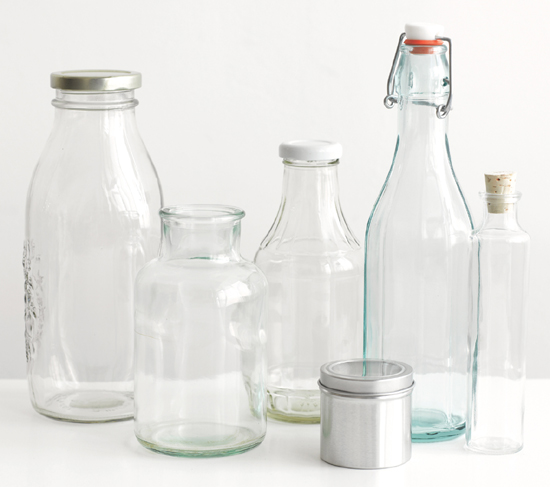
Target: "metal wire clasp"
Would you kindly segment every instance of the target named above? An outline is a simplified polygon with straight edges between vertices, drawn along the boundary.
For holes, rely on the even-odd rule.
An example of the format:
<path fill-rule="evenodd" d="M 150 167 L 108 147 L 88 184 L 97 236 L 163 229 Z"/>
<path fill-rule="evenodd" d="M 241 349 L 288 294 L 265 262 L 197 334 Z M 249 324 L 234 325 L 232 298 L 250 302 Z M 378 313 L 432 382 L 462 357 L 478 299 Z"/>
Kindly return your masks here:
<path fill-rule="evenodd" d="M 406 35 L 405 33 L 402 33 L 399 38 L 398 45 L 394 56 L 390 73 L 388 78 L 387 85 L 387 95 L 384 99 L 384 105 L 389 109 L 393 108 L 394 104 L 397 103 L 398 99 L 394 93 L 395 81 L 395 74 L 397 67 L 398 62 L 400 55 L 400 47 Z"/>
<path fill-rule="evenodd" d="M 437 37 L 437 39 L 441 40 L 448 43 L 449 47 L 448 51 L 449 61 L 449 77 L 448 81 L 449 87 L 449 94 L 448 99 L 445 105 L 441 105 L 437 107 L 436 112 L 438 119 L 444 119 L 448 115 L 452 108 L 452 43 L 450 38 L 446 37 Z"/>
<path fill-rule="evenodd" d="M 384 99 L 384 105 L 389 109 L 393 108 L 394 104 L 398 102 L 398 98 L 394 92 L 395 84 L 395 75 L 400 55 L 400 47 L 406 35 L 405 33 L 402 33 L 399 38 L 398 45 L 393 59 L 392 66 L 387 83 L 387 95 Z M 448 80 L 449 88 L 449 95 L 447 101 L 444 105 L 439 105 L 436 109 L 436 114 L 439 119 L 444 119 L 449 113 L 452 108 L 452 43 L 450 38 L 446 37 L 437 37 L 437 39 L 448 43 L 449 47 L 448 51 L 449 55 L 449 76 Z"/>

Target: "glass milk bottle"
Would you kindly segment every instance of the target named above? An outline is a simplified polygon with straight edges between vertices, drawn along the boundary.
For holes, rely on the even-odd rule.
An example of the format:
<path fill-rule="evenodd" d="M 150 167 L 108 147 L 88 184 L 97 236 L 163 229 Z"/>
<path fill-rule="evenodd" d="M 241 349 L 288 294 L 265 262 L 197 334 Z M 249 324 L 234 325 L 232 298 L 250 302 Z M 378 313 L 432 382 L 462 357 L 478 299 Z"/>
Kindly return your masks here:
<path fill-rule="evenodd" d="M 34 172 L 28 193 L 26 213 L 26 231 L 23 260 L 25 283 L 25 314 L 28 381 L 32 404 L 38 412 L 57 419 L 81 422 L 100 422 L 133 418 L 133 282 L 138 270 L 157 254 L 160 243 L 160 222 L 158 211 L 163 201 L 157 174 L 137 129 L 134 90 L 141 86 L 141 76 L 138 72 L 120 71 L 66 71 L 51 74 L 51 86 L 56 89 L 54 127 Z"/>
<path fill-rule="evenodd" d="M 307 423 L 320 422 L 320 411 L 318 382 L 320 366 L 329 361 L 357 357 L 361 352 L 361 311 L 363 268 L 362 249 L 347 224 L 340 207 L 337 172 L 342 150 L 340 144 L 324 141 L 300 140 L 281 144 L 279 149 L 284 165 L 283 195 L 279 211 L 269 232 L 261 244 L 254 261 L 267 277 L 269 284 L 268 310 L 266 323 L 268 374 L 267 384 L 268 398 L 268 413 L 271 417 L 285 421 Z"/>
<path fill-rule="evenodd" d="M 398 137 L 392 165 L 367 224 L 365 249 L 366 261 L 365 290 L 365 353 L 367 358 L 402 361 L 413 366 L 416 387 L 412 396 L 412 439 L 418 443 L 446 440 L 464 433 L 466 408 L 467 334 L 470 313 L 468 266 L 470 251 L 471 218 L 452 166 L 447 136 L 448 116 L 450 110 L 452 82 L 445 41 L 451 46 L 449 38 L 439 38 L 443 28 L 430 24 L 408 24 L 400 39 L 390 77 L 385 105 L 389 108 L 395 105 L 398 110 Z"/>
<path fill-rule="evenodd" d="M 516 174 L 508 172 L 485 174 L 486 192 L 480 194 L 483 202 L 484 218 L 480 227 L 473 232 L 474 247 L 477 251 L 473 256 L 474 289 L 477 307 L 470 334 L 470 345 L 468 411 L 466 433 L 466 445 L 469 450 L 481 453 L 494 454 L 515 453 L 523 448 L 523 434 L 525 371 L 526 307 L 530 237 L 520 226 L 517 219 L 517 206 L 522 194 L 515 191 Z"/>
<path fill-rule="evenodd" d="M 135 433 L 140 443 L 153 451 L 178 456 L 223 456 L 244 452 L 260 444 L 265 436 L 266 426 L 265 360 L 264 354 L 265 334 L 263 329 L 264 309 L 267 287 L 266 279 L 254 264 L 243 259 L 239 251 L 241 224 L 244 212 L 236 207 L 209 205 L 190 205 L 162 208 L 163 237 L 160 255 L 138 273 L 135 286 Z"/>

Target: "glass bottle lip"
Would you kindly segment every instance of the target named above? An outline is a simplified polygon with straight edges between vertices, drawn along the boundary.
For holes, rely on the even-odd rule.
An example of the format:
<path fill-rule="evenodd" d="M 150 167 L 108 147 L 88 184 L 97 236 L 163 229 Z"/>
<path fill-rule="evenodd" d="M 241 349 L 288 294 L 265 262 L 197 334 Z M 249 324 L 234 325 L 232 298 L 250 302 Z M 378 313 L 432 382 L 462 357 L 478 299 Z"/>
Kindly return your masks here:
<path fill-rule="evenodd" d="M 136 107 L 139 102 L 134 97 L 134 90 L 102 91 L 82 91 L 64 90 L 58 89 L 56 92 L 56 98 L 52 100 L 52 104 L 55 108 L 90 111 L 100 110 L 127 109 Z"/>
<path fill-rule="evenodd" d="M 179 205 L 163 207 L 158 213 L 164 221 L 173 222 L 199 224 L 210 224 L 238 222 L 245 216 L 245 212 L 240 208 L 227 205 L 205 204 L 191 204 L 187 205 Z"/>
<path fill-rule="evenodd" d="M 303 160 L 287 159 L 283 159 L 283 164 L 289 166 L 295 167 L 312 168 L 326 167 L 331 166 L 335 166 L 340 163 L 340 159 L 318 160 Z"/>
<path fill-rule="evenodd" d="M 408 44 L 403 43 L 400 47 L 400 52 L 407 54 L 431 54 L 429 55 L 437 54 L 437 55 L 446 53 L 448 49 L 445 44 L 439 45 L 430 45 L 415 43 L 412 42 Z"/>
<path fill-rule="evenodd" d="M 498 194 L 483 192 L 483 191 L 479 193 L 480 198 L 484 201 L 490 202 L 507 203 L 515 203 L 519 201 L 522 196 L 522 192 L 517 192 L 509 194 Z"/>

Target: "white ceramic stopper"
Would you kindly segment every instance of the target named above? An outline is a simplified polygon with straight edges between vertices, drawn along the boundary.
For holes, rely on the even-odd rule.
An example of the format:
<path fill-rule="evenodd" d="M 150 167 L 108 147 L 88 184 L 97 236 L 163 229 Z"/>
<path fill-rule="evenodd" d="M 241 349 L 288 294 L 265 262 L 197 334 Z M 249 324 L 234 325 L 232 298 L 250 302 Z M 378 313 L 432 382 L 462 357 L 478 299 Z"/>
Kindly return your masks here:
<path fill-rule="evenodd" d="M 499 172 L 485 173 L 485 180 L 486 192 L 489 194 L 501 194 L 499 195 L 512 194 L 515 192 L 516 176 L 517 176 L 515 172 L 507 171 L 503 171 Z M 488 209 L 489 213 L 507 213 L 511 208 L 514 203 L 504 203 L 488 202 Z"/>
<path fill-rule="evenodd" d="M 431 41 L 436 40 L 437 37 L 443 36 L 444 31 L 444 27 L 439 24 L 423 23 L 417 22 L 419 23 L 409 23 L 405 24 L 405 32 L 407 39 L 414 40 L 426 40 Z"/>

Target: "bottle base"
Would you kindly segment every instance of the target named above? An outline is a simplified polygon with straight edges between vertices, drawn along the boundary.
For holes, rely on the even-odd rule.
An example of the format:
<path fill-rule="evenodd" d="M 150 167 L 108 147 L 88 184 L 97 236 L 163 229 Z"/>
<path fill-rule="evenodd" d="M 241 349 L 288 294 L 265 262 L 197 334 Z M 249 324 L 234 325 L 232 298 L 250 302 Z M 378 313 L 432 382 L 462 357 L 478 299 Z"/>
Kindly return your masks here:
<path fill-rule="evenodd" d="M 466 443 L 465 448 L 466 449 L 473 452 L 492 455 L 501 455 L 517 453 L 523 449 L 523 444 L 506 438 L 494 437 L 483 437 L 475 440 L 472 440 Z"/>
<path fill-rule="evenodd" d="M 229 456 L 243 453 L 258 446 L 264 440 L 265 434 L 260 437 L 249 428 L 213 423 L 195 423 L 173 422 L 157 425 L 148 431 L 148 439 L 142 438 L 136 431 L 136 437 L 140 444 L 154 452 L 177 457 L 214 457 Z"/>
<path fill-rule="evenodd" d="M 268 401 L 267 415 L 271 418 L 280 421 L 296 423 L 311 424 L 320 423 L 320 394 L 319 390 L 294 390 L 270 386 L 268 385 L 267 391 Z"/>
<path fill-rule="evenodd" d="M 32 404 L 36 411 L 43 415 L 53 419 L 70 422 L 89 423 L 100 423 L 133 419 L 134 409 L 133 393 L 129 392 L 97 391 L 72 391 L 66 393 L 58 394 L 52 398 L 42 407 L 36 404 Z"/>
<path fill-rule="evenodd" d="M 465 433 L 465 420 L 457 416 L 453 416 L 449 419 L 447 415 L 442 411 L 426 409 L 413 409 L 412 414 L 412 441 L 415 443 L 422 443 L 448 441 L 456 438 Z"/>

